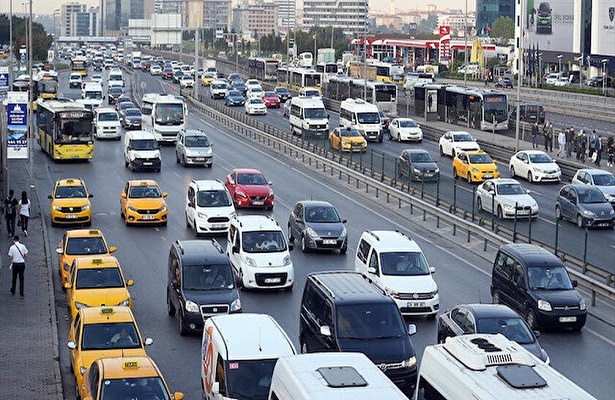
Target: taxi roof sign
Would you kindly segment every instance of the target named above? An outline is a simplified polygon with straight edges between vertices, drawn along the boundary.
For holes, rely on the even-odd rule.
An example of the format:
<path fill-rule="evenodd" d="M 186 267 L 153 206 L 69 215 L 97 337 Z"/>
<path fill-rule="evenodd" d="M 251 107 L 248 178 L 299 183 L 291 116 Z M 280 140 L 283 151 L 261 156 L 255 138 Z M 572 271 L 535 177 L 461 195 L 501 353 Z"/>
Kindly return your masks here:
<path fill-rule="evenodd" d="M 101 309 L 101 314 L 112 314 L 114 313 L 114 309 L 111 307 L 104 307 L 102 308 Z"/>
<path fill-rule="evenodd" d="M 96 264 L 96 265 L 104 263 L 102 262 L 104 261 L 100 258 L 97 258 L 92 260 L 92 264 Z"/>
<path fill-rule="evenodd" d="M 126 369 L 134 369 L 139 368 L 139 366 L 138 361 L 134 360 L 130 360 L 132 361 L 124 361 L 122 365 L 123 368 Z"/>

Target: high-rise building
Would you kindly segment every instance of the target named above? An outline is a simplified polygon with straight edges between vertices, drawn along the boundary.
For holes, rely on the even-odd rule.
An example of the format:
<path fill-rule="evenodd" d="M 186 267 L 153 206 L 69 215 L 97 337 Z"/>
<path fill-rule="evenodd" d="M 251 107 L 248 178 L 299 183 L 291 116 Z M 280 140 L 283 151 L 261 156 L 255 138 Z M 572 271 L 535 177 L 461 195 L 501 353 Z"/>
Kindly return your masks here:
<path fill-rule="evenodd" d="M 515 0 L 476 0 L 476 31 L 479 36 L 488 36 L 491 27 L 492 27 L 495 20 L 500 17 L 507 17 L 514 21 L 515 15 Z"/>
<path fill-rule="evenodd" d="M 303 28 L 320 27 L 333 27 L 337 29 L 342 29 L 343 33 L 347 35 L 357 34 L 362 35 L 367 32 L 368 0 L 362 0 L 354 1 L 348 0 L 304 0 L 303 11 Z"/>
<path fill-rule="evenodd" d="M 238 33 L 248 32 L 253 36 L 261 37 L 273 33 L 277 35 L 278 31 L 278 5 L 271 3 L 261 3 L 263 4 L 243 6 L 233 9 L 233 19 L 232 28 Z"/>
<path fill-rule="evenodd" d="M 274 2 L 278 7 L 278 27 L 284 31 L 288 31 L 289 29 L 293 29 L 297 26 L 296 15 L 296 0 L 275 0 Z"/>
<path fill-rule="evenodd" d="M 150 19 L 154 11 L 154 0 L 101 0 L 103 25 L 103 30 L 105 35 L 109 35 L 118 34 L 128 29 L 128 19 Z"/>
<path fill-rule="evenodd" d="M 76 29 L 76 17 L 77 13 L 86 13 L 86 4 L 80 4 L 76 2 L 70 2 L 72 3 L 63 4 L 61 7 L 61 17 L 60 36 L 77 36 Z"/>
<path fill-rule="evenodd" d="M 225 30 L 230 30 L 232 21 L 231 4 L 231 0 L 203 0 L 203 9 L 204 13 L 203 18 L 203 28 L 208 29 Z"/>

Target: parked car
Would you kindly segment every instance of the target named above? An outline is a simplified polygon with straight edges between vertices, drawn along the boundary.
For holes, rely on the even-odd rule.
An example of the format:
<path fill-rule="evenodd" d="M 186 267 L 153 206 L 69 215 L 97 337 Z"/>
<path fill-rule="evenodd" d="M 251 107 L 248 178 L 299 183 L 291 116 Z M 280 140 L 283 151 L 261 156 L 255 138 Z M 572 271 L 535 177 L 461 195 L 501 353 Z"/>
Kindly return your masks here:
<path fill-rule="evenodd" d="M 346 220 L 342 220 L 334 206 L 327 202 L 311 200 L 298 201 L 289 216 L 288 225 L 288 239 L 291 243 L 297 238 L 300 242 L 301 249 L 304 253 L 313 250 L 326 250 L 339 249 L 341 254 L 345 254 L 347 250 L 347 232 L 345 226 Z"/>
<path fill-rule="evenodd" d="M 579 228 L 597 228 L 601 227 L 613 229 L 615 216 L 615 211 L 600 189 L 594 186 L 571 184 L 561 188 L 556 202 L 555 209 L 556 218 L 561 220 L 566 219 L 576 223 Z"/>
<path fill-rule="evenodd" d="M 510 158 L 509 167 L 511 177 L 521 176 L 525 178 L 530 182 L 535 182 L 554 181 L 559 182 L 561 178 L 561 172 L 560 168 L 551 157 L 544 152 L 539 150 L 524 150 L 518 152 Z"/>
<path fill-rule="evenodd" d="M 397 159 L 397 171 L 400 177 L 410 177 L 411 180 L 422 181 L 432 180 L 437 181 L 440 177 L 440 172 L 439 168 L 428 151 L 420 149 L 404 149 Z"/>
<path fill-rule="evenodd" d="M 513 179 L 499 178 L 485 181 L 477 187 L 476 194 L 477 207 L 479 211 L 486 211 L 495 214 L 499 219 L 516 218 L 537 218 L 538 214 L 539 208 L 537 203 L 530 194 L 530 191 L 525 189 L 519 182 Z"/>

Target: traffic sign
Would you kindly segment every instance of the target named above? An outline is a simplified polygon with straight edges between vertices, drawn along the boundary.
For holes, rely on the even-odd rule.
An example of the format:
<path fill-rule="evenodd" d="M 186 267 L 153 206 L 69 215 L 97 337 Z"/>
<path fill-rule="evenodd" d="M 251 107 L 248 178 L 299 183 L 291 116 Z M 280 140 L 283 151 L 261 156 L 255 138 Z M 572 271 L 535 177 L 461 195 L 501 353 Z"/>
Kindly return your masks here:
<path fill-rule="evenodd" d="M 216 30 L 216 39 L 222 39 L 223 37 L 223 31 L 221 30 Z"/>

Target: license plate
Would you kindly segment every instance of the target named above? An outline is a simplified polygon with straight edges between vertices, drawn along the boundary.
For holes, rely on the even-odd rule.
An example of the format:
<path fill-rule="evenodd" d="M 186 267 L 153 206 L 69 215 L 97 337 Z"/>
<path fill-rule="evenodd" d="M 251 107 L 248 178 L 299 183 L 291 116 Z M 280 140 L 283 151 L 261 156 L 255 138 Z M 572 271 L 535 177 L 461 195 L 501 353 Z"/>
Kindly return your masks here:
<path fill-rule="evenodd" d="M 259 206 L 264 205 L 264 201 L 253 201 L 252 204 L 256 206 Z"/>
<path fill-rule="evenodd" d="M 195 158 L 195 161 L 199 162 L 199 161 L 201 162 L 205 160 L 203 157 L 199 157 Z"/>
<path fill-rule="evenodd" d="M 484 177 L 485 179 L 489 179 L 493 178 L 493 175 L 491 174 L 485 174 Z"/>
<path fill-rule="evenodd" d="M 281 283 L 281 278 L 267 278 L 263 281 L 266 283 Z"/>
<path fill-rule="evenodd" d="M 333 239 L 324 239 L 323 242 L 323 244 L 328 245 L 332 245 L 337 244 L 337 240 Z"/>
<path fill-rule="evenodd" d="M 211 228 L 214 229 L 221 229 L 225 228 L 225 225 L 223 224 L 212 224 Z"/>
<path fill-rule="evenodd" d="M 142 218 L 144 220 L 151 220 L 155 219 L 155 216 L 153 215 L 143 215 Z"/>
<path fill-rule="evenodd" d="M 424 176 L 429 177 L 431 177 L 435 174 L 431 173 L 425 173 Z"/>
<path fill-rule="evenodd" d="M 425 302 L 408 302 L 407 305 L 408 308 L 414 308 L 421 307 L 425 307 Z"/>
<path fill-rule="evenodd" d="M 565 323 L 570 322 L 575 322 L 577 321 L 577 317 L 575 316 L 572 316 L 568 317 L 561 317 L 559 318 L 559 322 Z"/>
<path fill-rule="evenodd" d="M 68 219 L 74 219 L 78 218 L 78 216 L 74 214 L 67 214 L 66 217 Z"/>
<path fill-rule="evenodd" d="M 151 162 L 144 162 L 143 165 L 146 166 L 150 166 L 154 164 Z"/>

